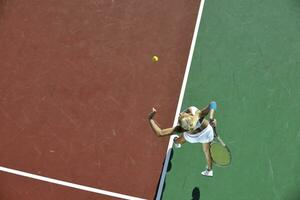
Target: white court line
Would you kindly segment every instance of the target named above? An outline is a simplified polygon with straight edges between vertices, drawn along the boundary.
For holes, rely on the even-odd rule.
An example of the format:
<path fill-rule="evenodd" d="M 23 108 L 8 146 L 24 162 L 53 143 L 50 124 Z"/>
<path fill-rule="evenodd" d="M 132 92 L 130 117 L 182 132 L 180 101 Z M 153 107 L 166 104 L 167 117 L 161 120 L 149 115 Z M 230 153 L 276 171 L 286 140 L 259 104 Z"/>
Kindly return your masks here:
<path fill-rule="evenodd" d="M 64 186 L 77 189 L 95 193 L 105 195 L 122 199 L 131 200 L 146 200 L 144 199 L 143 199 L 131 196 L 121 194 L 107 191 L 99 189 L 81 185 L 68 182 L 50 178 L 24 172 L 8 168 L 0 166 L 0 171 L 1 171 L 13 174 L 30 178 L 55 184 Z"/>
<path fill-rule="evenodd" d="M 177 119 L 181 109 L 182 104 L 186 86 L 189 73 L 196 42 L 201 19 L 204 6 L 205 0 L 201 0 L 200 4 L 196 23 L 195 27 L 192 41 L 188 59 L 185 72 L 183 81 L 179 98 L 175 116 L 173 124 L 173 127 L 177 125 Z M 175 137 L 174 135 L 170 137 L 170 138 L 167 149 L 163 169 L 160 180 L 159 185 L 158 192 L 157 190 L 156 200 L 160 200 L 161 198 L 163 188 L 165 180 L 167 169 L 169 162 L 171 151 L 173 144 L 173 138 Z"/>

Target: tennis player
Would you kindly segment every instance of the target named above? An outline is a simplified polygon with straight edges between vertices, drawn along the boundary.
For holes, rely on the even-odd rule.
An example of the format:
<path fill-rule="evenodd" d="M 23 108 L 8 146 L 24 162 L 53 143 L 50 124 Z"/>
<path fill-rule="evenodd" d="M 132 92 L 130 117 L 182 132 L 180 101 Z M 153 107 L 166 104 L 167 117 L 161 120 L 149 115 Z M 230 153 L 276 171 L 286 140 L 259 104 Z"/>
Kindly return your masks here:
<path fill-rule="evenodd" d="M 216 125 L 216 121 L 214 117 L 214 114 L 217 108 L 217 105 L 215 101 L 211 101 L 210 104 L 201 110 L 200 110 L 194 106 L 191 106 L 179 114 L 178 121 L 178 125 L 175 127 L 163 129 L 160 128 L 157 122 L 153 119 L 157 111 L 154 107 L 149 115 L 149 121 L 150 125 L 154 132 L 158 137 L 162 137 L 167 136 L 174 134 L 179 134 L 181 135 L 174 138 L 174 148 L 180 148 L 182 144 L 186 142 L 193 143 L 202 143 L 204 154 L 207 162 L 207 166 L 205 170 L 201 174 L 205 176 L 213 177 L 212 162 L 210 151 L 210 144 L 214 138 L 214 133 L 213 129 Z M 205 118 L 208 116 L 208 119 Z"/>

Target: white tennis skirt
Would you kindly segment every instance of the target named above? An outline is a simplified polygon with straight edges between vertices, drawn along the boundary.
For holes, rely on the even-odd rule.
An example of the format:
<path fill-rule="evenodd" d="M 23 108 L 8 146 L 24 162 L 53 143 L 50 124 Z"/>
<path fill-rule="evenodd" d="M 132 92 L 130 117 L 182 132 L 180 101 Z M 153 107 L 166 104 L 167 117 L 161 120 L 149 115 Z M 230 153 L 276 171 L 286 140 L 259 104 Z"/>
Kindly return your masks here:
<path fill-rule="evenodd" d="M 209 124 L 205 129 L 200 132 L 195 134 L 191 134 L 187 132 L 184 132 L 183 135 L 186 141 L 190 143 L 208 143 L 212 141 L 213 141 L 214 137 L 214 133 L 213 129 Z"/>

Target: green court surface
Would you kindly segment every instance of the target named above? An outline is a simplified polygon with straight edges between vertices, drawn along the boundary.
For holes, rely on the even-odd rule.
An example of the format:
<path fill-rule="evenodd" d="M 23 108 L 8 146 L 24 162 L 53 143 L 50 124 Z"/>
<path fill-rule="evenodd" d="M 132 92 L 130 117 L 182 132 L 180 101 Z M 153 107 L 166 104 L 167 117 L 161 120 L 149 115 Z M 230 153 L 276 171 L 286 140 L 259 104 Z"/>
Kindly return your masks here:
<path fill-rule="evenodd" d="M 300 200 L 300 130 L 299 126 L 300 110 L 300 0 L 255 0 L 251 1 L 233 0 L 229 1 L 221 0 L 207 0 L 205 3 L 191 67 L 183 101 L 182 110 L 191 104 L 203 109 L 212 99 L 218 103 L 218 109 L 216 115 L 218 122 L 218 133 L 231 149 L 233 160 L 229 167 L 214 167 L 214 177 L 208 178 L 200 175 L 206 164 L 201 144 L 186 144 L 180 149 L 175 149 L 170 162 L 162 196 L 163 200 L 221 200 Z"/>

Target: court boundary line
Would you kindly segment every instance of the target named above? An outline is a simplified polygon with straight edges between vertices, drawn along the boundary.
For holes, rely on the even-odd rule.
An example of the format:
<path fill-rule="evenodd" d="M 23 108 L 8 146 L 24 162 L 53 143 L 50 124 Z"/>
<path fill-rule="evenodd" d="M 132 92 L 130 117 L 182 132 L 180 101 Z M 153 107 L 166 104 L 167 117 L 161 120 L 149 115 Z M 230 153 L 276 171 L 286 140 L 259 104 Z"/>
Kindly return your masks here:
<path fill-rule="evenodd" d="M 50 178 L 43 176 L 33 174 L 17 170 L 4 167 L 0 166 L 0 171 L 8 173 L 25 177 L 50 183 L 57 184 L 55 185 L 60 185 L 76 189 L 94 193 L 105 195 L 122 199 L 133 200 L 146 200 L 141 198 L 140 198 L 122 194 L 117 193 L 99 189 L 82 185 L 69 182 L 56 179 Z"/>
<path fill-rule="evenodd" d="M 180 111 L 182 104 L 187 82 L 190 69 L 194 52 L 195 46 L 197 40 L 198 34 L 199 29 L 203 11 L 205 0 L 200 0 L 200 4 L 198 12 L 197 19 L 195 27 L 191 45 L 188 58 L 188 62 L 187 63 L 183 81 L 182 83 L 181 90 L 178 102 L 174 120 L 173 125 L 173 127 L 177 125 L 177 118 L 180 112 Z M 167 149 L 163 167 L 163 171 L 162 171 L 159 183 L 157 194 L 155 199 L 157 200 L 161 200 L 161 196 L 163 191 L 163 186 L 164 186 L 167 169 L 170 159 L 171 152 L 173 144 L 173 140 L 176 135 L 175 135 L 170 136 L 170 137 Z"/>

